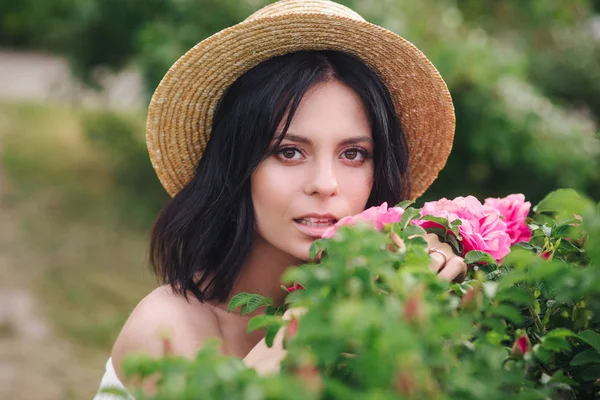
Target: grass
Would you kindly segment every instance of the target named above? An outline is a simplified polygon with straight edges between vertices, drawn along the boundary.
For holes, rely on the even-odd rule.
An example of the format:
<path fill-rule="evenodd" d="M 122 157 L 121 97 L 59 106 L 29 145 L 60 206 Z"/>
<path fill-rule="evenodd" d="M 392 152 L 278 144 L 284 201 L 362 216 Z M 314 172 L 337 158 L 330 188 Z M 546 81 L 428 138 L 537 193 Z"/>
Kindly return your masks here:
<path fill-rule="evenodd" d="M 134 305 L 157 284 L 146 266 L 147 238 L 152 216 L 159 210 L 157 205 L 165 199 L 157 179 L 146 182 L 152 193 L 162 193 L 149 200 L 124 186 L 123 173 L 123 158 L 110 153 L 110 146 L 102 147 L 88 137 L 84 122 L 89 113 L 74 109 L 36 104 L 3 104 L 0 108 L 0 163 L 13 188 L 5 196 L 3 204 L 17 221 L 20 247 L 27 250 L 27 265 L 15 265 L 15 272 L 32 287 L 45 312 L 62 335 L 81 346 L 98 350 L 109 350 L 120 328 Z M 140 115 L 123 116 L 140 131 L 133 134 L 137 155 L 143 152 L 143 121 Z M 143 177 L 152 176 L 148 162 L 140 167 Z"/>

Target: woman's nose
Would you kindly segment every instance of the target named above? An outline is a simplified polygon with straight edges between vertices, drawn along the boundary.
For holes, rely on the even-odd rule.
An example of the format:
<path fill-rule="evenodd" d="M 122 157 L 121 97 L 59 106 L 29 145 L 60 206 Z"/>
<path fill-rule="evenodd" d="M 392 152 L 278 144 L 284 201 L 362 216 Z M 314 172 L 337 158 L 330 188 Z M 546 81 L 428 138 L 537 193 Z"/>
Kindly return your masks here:
<path fill-rule="evenodd" d="M 305 193 L 312 196 L 315 195 L 325 198 L 335 195 L 339 193 L 339 183 L 334 169 L 334 165 L 330 162 L 324 162 L 314 166 L 309 173 L 305 186 Z"/>

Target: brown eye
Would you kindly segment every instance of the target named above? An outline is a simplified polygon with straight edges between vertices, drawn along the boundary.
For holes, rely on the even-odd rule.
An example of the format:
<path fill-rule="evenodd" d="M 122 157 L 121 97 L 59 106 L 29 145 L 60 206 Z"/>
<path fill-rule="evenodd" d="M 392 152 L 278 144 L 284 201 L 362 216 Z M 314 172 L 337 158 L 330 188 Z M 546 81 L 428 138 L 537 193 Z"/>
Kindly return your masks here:
<path fill-rule="evenodd" d="M 366 158 L 370 158 L 366 150 L 359 148 L 349 148 L 343 152 L 343 158 L 349 161 L 357 162 L 361 162 L 365 161 Z"/>
<path fill-rule="evenodd" d="M 345 153 L 346 158 L 350 160 L 354 160 L 359 154 L 358 150 L 353 149 L 351 150 L 347 150 Z"/>
<path fill-rule="evenodd" d="M 283 149 L 281 152 L 282 156 L 285 158 L 289 159 L 293 159 L 297 152 L 297 150 L 293 149 Z"/>
<path fill-rule="evenodd" d="M 293 147 L 284 147 L 286 148 L 281 148 L 276 152 L 276 156 L 281 159 L 281 160 L 286 162 L 289 161 L 299 161 L 301 160 L 303 155 L 300 149 Z"/>

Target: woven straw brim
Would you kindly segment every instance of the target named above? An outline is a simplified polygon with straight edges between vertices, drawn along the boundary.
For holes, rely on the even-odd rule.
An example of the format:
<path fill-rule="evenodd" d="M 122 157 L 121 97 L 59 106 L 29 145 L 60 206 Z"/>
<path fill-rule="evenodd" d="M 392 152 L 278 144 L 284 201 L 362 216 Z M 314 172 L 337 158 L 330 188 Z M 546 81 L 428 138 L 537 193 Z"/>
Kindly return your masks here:
<path fill-rule="evenodd" d="M 454 134 L 455 119 L 453 105 L 447 86 L 434 66 L 414 45 L 392 32 L 373 24 L 345 17 L 316 13 L 297 13 L 248 20 L 219 32 L 201 42 L 186 53 L 172 66 L 159 85 L 152 98 L 149 108 L 146 137 L 151 161 L 164 188 L 172 197 L 191 180 L 209 139 L 214 111 L 224 92 L 236 79 L 261 62 L 278 55 L 307 50 L 337 50 L 356 56 L 377 73 L 389 90 L 408 142 L 410 173 L 412 188 L 411 199 L 417 198 L 429 187 L 445 164 L 451 150 Z"/>

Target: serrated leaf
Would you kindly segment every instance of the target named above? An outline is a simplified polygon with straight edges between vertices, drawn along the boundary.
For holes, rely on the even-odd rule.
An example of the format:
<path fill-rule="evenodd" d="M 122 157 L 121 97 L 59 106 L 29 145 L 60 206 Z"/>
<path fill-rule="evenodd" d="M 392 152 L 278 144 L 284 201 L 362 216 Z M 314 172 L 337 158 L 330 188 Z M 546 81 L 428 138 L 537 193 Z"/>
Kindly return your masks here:
<path fill-rule="evenodd" d="M 284 313 L 285 309 L 285 305 L 282 305 L 278 307 L 268 306 L 266 309 L 265 314 L 269 315 L 282 316 Z"/>
<path fill-rule="evenodd" d="M 248 299 L 246 303 L 242 308 L 241 315 L 245 315 L 253 312 L 260 307 L 264 306 L 268 306 L 272 305 L 273 301 L 271 298 L 268 298 L 261 295 L 255 294 L 251 294 Z"/>
<path fill-rule="evenodd" d="M 437 223 L 439 224 L 447 230 L 451 229 L 450 228 L 450 225 L 447 219 L 442 217 L 438 217 L 430 215 L 425 215 L 421 217 L 421 220 L 425 220 Z"/>
<path fill-rule="evenodd" d="M 594 349 L 588 349 L 577 354 L 571 361 L 571 366 L 578 366 L 592 364 L 600 364 L 600 353 Z"/>
<path fill-rule="evenodd" d="M 594 331 L 590 330 L 587 330 L 580 333 L 579 333 L 578 337 L 585 342 L 591 346 L 597 351 L 600 352 L 600 334 L 599 334 Z"/>
<path fill-rule="evenodd" d="M 237 308 L 241 306 L 245 305 L 250 297 L 250 294 L 243 292 L 234 296 L 230 301 L 228 307 L 228 312 L 231 312 Z"/>
<path fill-rule="evenodd" d="M 496 261 L 489 253 L 477 250 L 472 250 L 467 253 L 464 258 L 464 262 L 467 264 L 484 263 L 492 264 L 496 264 Z"/>
<path fill-rule="evenodd" d="M 552 228 L 545 224 L 541 227 L 541 229 L 545 236 L 549 237 L 551 236 Z"/>
<path fill-rule="evenodd" d="M 255 311 L 257 308 L 262 307 L 269 306 L 273 304 L 273 299 L 269 297 L 265 297 L 258 294 L 251 294 L 246 305 L 242 309 L 242 315 L 244 315 L 243 311 L 245 307 L 246 314 L 249 314 Z"/>
<path fill-rule="evenodd" d="M 403 232 L 406 236 L 421 235 L 425 236 L 427 232 L 421 227 L 417 225 L 408 225 L 403 231 Z"/>
<path fill-rule="evenodd" d="M 420 211 L 421 210 L 410 207 L 406 209 L 405 210 L 400 221 L 400 227 L 403 231 L 414 218 L 418 218 L 420 215 Z"/>
<path fill-rule="evenodd" d="M 284 323 L 281 317 L 270 315 L 260 315 L 255 317 L 254 317 L 248 322 L 247 331 L 250 332 L 259 329 L 261 329 L 274 324 L 280 326 Z"/>
<path fill-rule="evenodd" d="M 512 245 L 515 246 L 528 250 L 535 250 L 536 248 L 535 246 L 528 242 L 519 242 Z"/>
<path fill-rule="evenodd" d="M 555 237 L 564 237 L 569 236 L 569 234 L 573 229 L 573 227 L 569 225 L 561 225 L 557 227 L 555 227 L 552 231 L 552 236 Z"/>

